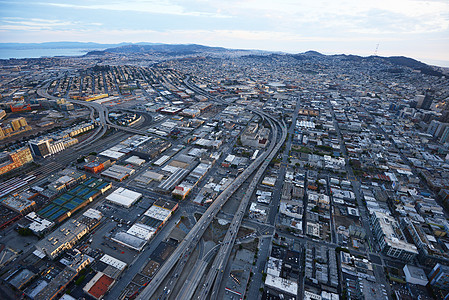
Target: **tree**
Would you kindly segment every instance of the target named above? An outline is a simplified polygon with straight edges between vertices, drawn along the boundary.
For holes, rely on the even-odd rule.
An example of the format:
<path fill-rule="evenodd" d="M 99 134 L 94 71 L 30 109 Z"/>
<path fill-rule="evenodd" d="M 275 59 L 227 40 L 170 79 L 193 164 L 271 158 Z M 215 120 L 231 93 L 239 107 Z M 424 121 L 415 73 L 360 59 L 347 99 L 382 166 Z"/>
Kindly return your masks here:
<path fill-rule="evenodd" d="M 19 235 L 24 236 L 29 236 L 33 234 L 32 230 L 28 228 L 19 228 L 18 231 Z"/>
<path fill-rule="evenodd" d="M 86 276 L 87 275 L 83 275 L 81 276 L 75 281 L 75 285 L 81 285 L 84 280 Z"/>

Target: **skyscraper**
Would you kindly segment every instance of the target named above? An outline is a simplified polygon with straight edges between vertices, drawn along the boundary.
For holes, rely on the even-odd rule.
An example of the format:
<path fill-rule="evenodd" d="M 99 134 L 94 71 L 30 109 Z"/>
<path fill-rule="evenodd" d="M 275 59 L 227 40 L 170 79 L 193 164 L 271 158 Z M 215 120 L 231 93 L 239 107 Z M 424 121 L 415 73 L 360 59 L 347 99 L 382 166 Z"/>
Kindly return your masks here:
<path fill-rule="evenodd" d="M 433 100 L 430 89 L 429 91 L 428 89 L 425 94 L 424 98 L 420 106 L 418 104 L 418 108 L 424 109 L 425 110 L 429 110 L 431 106 Z"/>

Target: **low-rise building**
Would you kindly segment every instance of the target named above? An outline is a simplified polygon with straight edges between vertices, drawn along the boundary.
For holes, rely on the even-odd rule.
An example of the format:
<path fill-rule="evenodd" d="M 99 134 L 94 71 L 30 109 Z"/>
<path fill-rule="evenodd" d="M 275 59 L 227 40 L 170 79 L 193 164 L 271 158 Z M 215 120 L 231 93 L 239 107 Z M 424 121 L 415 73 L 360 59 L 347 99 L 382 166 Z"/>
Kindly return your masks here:
<path fill-rule="evenodd" d="M 76 220 L 70 220 L 65 223 L 47 237 L 37 242 L 35 246 L 37 250 L 43 253 L 52 259 L 56 258 L 62 251 L 72 248 L 80 238 L 82 238 L 88 231 L 88 226 Z"/>
<path fill-rule="evenodd" d="M 115 204 L 128 208 L 132 205 L 142 197 L 142 194 L 121 187 L 117 189 L 112 193 L 106 197 L 106 201 L 107 200 Z"/>
<path fill-rule="evenodd" d="M 405 265 L 403 269 L 407 284 L 408 283 L 415 284 L 423 286 L 427 286 L 428 280 L 425 273 L 423 269 L 408 264 L 406 265 Z"/>
<path fill-rule="evenodd" d="M 23 215 L 35 209 L 36 205 L 36 203 L 33 199 L 36 194 L 29 191 L 26 191 L 19 194 L 15 194 L 8 197 L 2 200 L 1 199 L 1 204 Z"/>
<path fill-rule="evenodd" d="M 134 169 L 123 166 L 117 165 L 113 165 L 108 169 L 102 172 L 101 175 L 108 178 L 118 181 L 122 181 L 131 175 L 134 174 L 135 170 Z"/>
<path fill-rule="evenodd" d="M 54 225 L 55 223 L 40 217 L 34 212 L 31 212 L 25 216 L 26 219 L 31 222 L 28 226 L 28 228 L 33 231 L 32 232 L 38 236 L 40 236 L 44 234 L 50 230 Z"/>

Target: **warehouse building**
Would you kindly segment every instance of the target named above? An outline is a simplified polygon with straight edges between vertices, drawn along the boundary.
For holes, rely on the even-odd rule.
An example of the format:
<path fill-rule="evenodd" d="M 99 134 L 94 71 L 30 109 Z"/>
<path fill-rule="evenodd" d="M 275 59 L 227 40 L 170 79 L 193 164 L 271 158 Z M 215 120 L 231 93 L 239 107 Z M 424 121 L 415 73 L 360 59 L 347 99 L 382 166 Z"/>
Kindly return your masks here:
<path fill-rule="evenodd" d="M 138 183 L 148 184 L 152 182 L 154 180 L 160 182 L 164 177 L 164 176 L 158 173 L 150 171 L 148 171 L 146 172 L 135 179 L 135 181 L 140 182 Z"/>
<path fill-rule="evenodd" d="M 111 239 L 116 242 L 134 250 L 141 251 L 146 244 L 154 235 L 158 231 L 160 227 L 164 225 L 170 217 L 173 211 L 177 209 L 178 205 L 176 202 L 160 200 L 157 200 L 144 214 L 139 222 L 134 223 L 127 231 L 121 231 L 115 234 Z"/>
<path fill-rule="evenodd" d="M 134 174 L 135 170 L 134 169 L 123 166 L 117 165 L 113 165 L 108 169 L 102 172 L 101 175 L 107 178 L 109 178 L 118 181 L 122 181 L 131 175 Z"/>
<path fill-rule="evenodd" d="M 61 195 L 55 199 L 49 204 L 37 212 L 38 215 L 46 219 L 56 223 L 61 222 L 72 215 L 76 211 L 84 207 L 99 196 L 103 194 L 112 187 L 111 183 L 103 180 L 104 179 L 90 178 L 69 191 Z"/>
<path fill-rule="evenodd" d="M 132 205 L 142 197 L 142 194 L 121 187 L 117 189 L 112 193 L 106 197 L 107 200 L 115 204 L 128 208 Z"/>
<path fill-rule="evenodd" d="M 125 160 L 125 162 L 131 164 L 135 166 L 140 166 L 144 164 L 145 162 L 145 160 L 143 159 L 141 159 L 137 156 L 133 156 L 129 157 L 129 158 Z"/>

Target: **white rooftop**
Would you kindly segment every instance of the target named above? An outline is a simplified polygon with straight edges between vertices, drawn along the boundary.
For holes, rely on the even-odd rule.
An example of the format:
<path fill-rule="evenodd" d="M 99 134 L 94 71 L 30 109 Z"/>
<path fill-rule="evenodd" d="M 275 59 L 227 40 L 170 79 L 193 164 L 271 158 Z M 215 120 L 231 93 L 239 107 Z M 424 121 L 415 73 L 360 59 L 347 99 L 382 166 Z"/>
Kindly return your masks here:
<path fill-rule="evenodd" d="M 119 152 L 111 150 L 106 150 L 100 153 L 99 154 L 103 156 L 117 160 L 125 155 L 124 153 Z"/>
<path fill-rule="evenodd" d="M 146 211 L 144 215 L 158 220 L 165 221 L 170 216 L 171 212 L 170 210 L 162 208 L 158 206 L 153 205 Z"/>
<path fill-rule="evenodd" d="M 115 268 L 120 270 L 124 270 L 127 265 L 126 263 L 115 258 L 109 255 L 105 254 L 104 256 L 100 258 L 100 261 L 111 266 L 115 267 Z"/>
<path fill-rule="evenodd" d="M 125 162 L 130 163 L 134 165 L 141 165 L 145 163 L 145 160 L 143 159 L 141 159 L 137 156 L 131 156 L 131 157 L 125 160 Z"/>
<path fill-rule="evenodd" d="M 155 229 L 146 225 L 138 223 L 136 223 L 128 229 L 127 233 L 135 236 L 141 239 L 148 240 L 154 235 Z"/>
<path fill-rule="evenodd" d="M 85 212 L 84 211 L 83 216 L 90 217 L 88 218 L 100 220 L 102 217 L 103 216 L 101 212 L 97 210 L 90 208 Z"/>
<path fill-rule="evenodd" d="M 275 289 L 278 290 L 289 293 L 289 294 L 296 295 L 298 287 L 296 282 L 276 276 L 270 275 L 272 274 L 267 274 L 265 281 L 265 285 L 266 285 Z"/>
<path fill-rule="evenodd" d="M 142 197 L 142 194 L 121 187 L 114 191 L 113 193 L 106 197 L 107 200 L 122 206 L 129 207 L 135 202 Z"/>
<path fill-rule="evenodd" d="M 160 166 L 166 162 L 170 157 L 171 156 L 164 155 L 163 156 L 159 158 L 159 159 L 154 162 L 155 165 Z"/>

